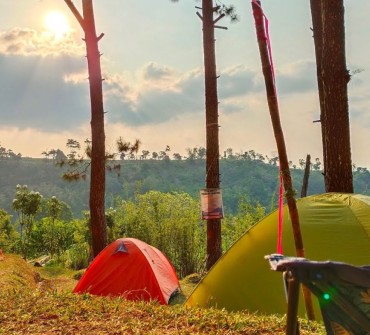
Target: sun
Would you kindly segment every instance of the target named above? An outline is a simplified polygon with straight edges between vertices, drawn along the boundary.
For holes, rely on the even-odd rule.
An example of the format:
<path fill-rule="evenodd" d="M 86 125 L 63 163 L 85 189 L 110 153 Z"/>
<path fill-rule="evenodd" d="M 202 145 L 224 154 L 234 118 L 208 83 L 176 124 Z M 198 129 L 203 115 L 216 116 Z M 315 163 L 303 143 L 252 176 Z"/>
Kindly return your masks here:
<path fill-rule="evenodd" d="M 70 27 L 68 21 L 66 17 L 63 13 L 57 11 L 53 11 L 48 13 L 45 17 L 44 22 L 47 29 L 54 35 L 56 39 L 60 39 L 70 31 Z"/>

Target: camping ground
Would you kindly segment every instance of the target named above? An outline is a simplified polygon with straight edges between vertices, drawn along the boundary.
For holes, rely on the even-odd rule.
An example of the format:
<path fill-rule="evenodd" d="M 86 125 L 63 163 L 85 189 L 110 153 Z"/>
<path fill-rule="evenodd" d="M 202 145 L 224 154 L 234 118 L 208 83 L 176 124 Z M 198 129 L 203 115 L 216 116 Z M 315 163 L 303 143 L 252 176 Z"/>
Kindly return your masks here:
<path fill-rule="evenodd" d="M 6 254 L 0 264 L 0 335 L 25 334 L 61 334 L 65 335 L 92 334 L 97 335 L 134 334 L 254 334 L 276 335 L 284 333 L 285 317 L 278 315 L 260 315 L 256 313 L 241 312 L 233 313 L 222 310 L 202 308 L 186 308 L 181 304 L 162 306 L 154 302 L 133 302 L 118 298 L 112 298 L 71 294 L 72 290 L 77 281 L 74 277 L 76 272 L 59 268 L 48 267 L 38 268 L 26 263 L 20 256 Z M 325 334 L 324 328 L 318 324 L 301 320 L 301 335 L 318 335 Z M 186 278 L 180 283 L 185 295 L 189 294 L 193 285 Z"/>

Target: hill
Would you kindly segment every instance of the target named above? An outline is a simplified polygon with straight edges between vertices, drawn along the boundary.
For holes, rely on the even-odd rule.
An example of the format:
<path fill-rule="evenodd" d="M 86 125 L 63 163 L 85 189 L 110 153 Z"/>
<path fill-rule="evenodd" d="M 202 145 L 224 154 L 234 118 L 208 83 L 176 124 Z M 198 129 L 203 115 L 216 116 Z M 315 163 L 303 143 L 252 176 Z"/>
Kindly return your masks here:
<path fill-rule="evenodd" d="M 59 291 L 47 289 L 40 285 L 36 287 L 36 283 L 32 274 L 36 273 L 35 269 L 17 256 L 5 255 L 4 261 L 0 261 L 0 283 L 8 283 L 0 291 L 0 335 L 27 334 L 33 335 L 56 334 L 94 334 L 98 335 L 107 334 L 207 334 L 263 334 L 270 335 L 283 333 L 285 325 L 285 317 L 276 315 L 259 315 L 246 312 L 230 313 L 223 310 L 182 308 L 183 305 L 163 306 L 156 303 L 136 302 L 127 301 L 121 298 L 113 298 L 84 295 L 76 295 L 64 290 Z M 301 320 L 301 335 L 318 335 L 325 334 L 323 327 L 315 323 Z M 22 274 L 22 284 L 14 283 L 12 279 L 14 273 Z M 57 275 L 53 280 L 59 280 Z"/>
<path fill-rule="evenodd" d="M 107 172 L 106 203 L 107 207 L 113 206 L 114 200 L 118 195 L 124 199 L 133 197 L 135 192 L 144 193 L 150 190 L 157 190 L 163 192 L 185 192 L 195 197 L 199 197 L 199 190 L 205 187 L 205 163 L 204 159 L 184 160 L 154 160 L 125 160 L 117 162 L 121 168 L 112 172 Z M 79 217 L 84 210 L 88 210 L 89 196 L 89 176 L 83 181 L 68 182 L 62 179 L 63 169 L 55 166 L 52 160 L 25 158 L 20 159 L 0 159 L 0 207 L 13 214 L 11 206 L 17 184 L 27 185 L 30 190 L 38 191 L 46 198 L 54 196 L 68 204 L 71 208 L 74 216 Z M 237 210 L 239 199 L 244 198 L 252 204 L 258 202 L 265 206 L 268 212 L 276 207 L 279 178 L 277 165 L 267 164 L 260 160 L 244 159 L 221 159 L 220 163 L 221 179 L 221 186 L 223 194 L 223 200 L 226 214 L 233 213 Z M 370 194 L 370 173 L 365 169 L 359 168 L 354 174 L 354 185 L 356 193 Z M 324 192 L 324 181 L 321 171 L 311 171 L 309 180 L 308 195 Z M 297 196 L 300 195 L 303 176 L 303 170 L 295 168 L 291 170 L 293 185 L 297 192 Z"/>

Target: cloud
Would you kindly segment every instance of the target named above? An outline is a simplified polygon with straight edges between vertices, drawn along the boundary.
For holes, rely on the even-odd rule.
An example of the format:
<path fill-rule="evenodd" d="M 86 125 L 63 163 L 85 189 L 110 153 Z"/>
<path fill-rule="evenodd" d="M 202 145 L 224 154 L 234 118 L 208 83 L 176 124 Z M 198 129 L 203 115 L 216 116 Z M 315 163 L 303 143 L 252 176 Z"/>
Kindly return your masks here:
<path fill-rule="evenodd" d="M 143 69 L 143 78 L 146 80 L 159 80 L 167 78 L 170 78 L 174 73 L 174 71 L 168 67 L 159 65 L 156 63 L 152 62 L 147 64 L 146 64 Z"/>
<path fill-rule="evenodd" d="M 123 123 L 130 126 L 136 126 L 150 124 L 156 124 L 180 118 L 184 114 L 202 113 L 204 103 L 201 72 L 196 70 L 180 75 L 170 68 L 153 63 L 145 65 L 135 83 L 131 85 L 127 84 L 127 78 L 123 76 L 116 76 L 109 78 L 105 86 L 106 108 L 108 112 L 107 116 L 108 122 L 119 123 Z"/>
<path fill-rule="evenodd" d="M 3 126 L 31 127 L 38 129 L 64 130 L 76 128 L 90 118 L 89 113 L 90 108 L 89 103 L 86 61 L 83 55 L 84 45 L 75 41 L 73 33 L 60 40 L 55 40 L 50 34 L 29 29 L 16 28 L 0 33 L 0 70 L 2 74 L 0 84 L 3 88 L 0 93 L 2 108 L 0 112 Z M 107 115 L 106 122 L 123 124 L 130 126 L 157 124 L 179 119 L 186 115 L 200 115 L 204 113 L 205 106 L 203 69 L 197 68 L 180 74 L 173 68 L 150 61 L 135 73 L 128 74 L 104 73 L 104 104 Z M 231 114 L 247 110 L 250 103 L 245 98 L 264 91 L 263 79 L 260 72 L 238 65 L 221 70 L 218 82 L 218 92 L 222 113 Z M 312 68 L 312 63 L 305 61 L 286 66 L 279 74 L 279 89 L 282 93 L 309 89 L 314 83 L 305 79 Z"/>
<path fill-rule="evenodd" d="M 26 28 L 15 28 L 0 33 L 0 54 L 9 55 L 17 55 L 30 56 L 35 55 L 39 56 L 60 55 L 75 55 L 82 56 L 84 53 L 84 47 L 83 43 L 77 43 L 77 39 L 73 32 L 73 31 L 60 39 L 55 39 L 54 35 L 48 32 L 39 32 L 35 30 Z"/>
<path fill-rule="evenodd" d="M 365 127 L 370 128 L 370 112 L 369 107 L 370 93 L 366 90 L 366 85 L 362 85 L 356 88 L 353 92 L 349 91 L 349 110 L 350 122 L 358 123 Z"/>
<path fill-rule="evenodd" d="M 0 112 L 1 126 L 15 126 L 21 128 L 47 129 L 56 131 L 76 127 L 88 118 L 88 83 L 74 83 L 65 79 L 68 75 L 86 70 L 85 59 L 64 55 L 58 56 L 44 56 L 0 55 L 0 88 L 0 95 L 1 107 Z"/>
<path fill-rule="evenodd" d="M 284 94 L 301 93 L 314 90 L 317 90 L 316 67 L 315 62 L 311 60 L 301 60 L 286 65 L 276 71 L 276 80 L 279 93 Z"/>
<path fill-rule="evenodd" d="M 42 131 L 66 131 L 76 129 L 90 120 L 90 104 L 86 60 L 82 55 L 83 48 L 74 42 L 72 36 L 62 41 L 58 47 L 42 34 L 33 30 L 17 28 L 0 34 L 0 70 L 2 74 L 0 78 L 0 90 L 2 126 L 12 126 L 20 128 L 32 128 Z M 202 67 L 182 72 L 168 66 L 150 61 L 135 72 L 119 73 L 111 73 L 107 66 L 103 88 L 107 124 L 123 125 L 127 127 L 141 127 L 181 121 L 184 117 L 203 117 L 205 108 L 204 83 L 204 75 Z M 260 109 L 267 109 L 263 76 L 260 70 L 248 68 L 242 64 L 218 70 L 220 76 L 218 80 L 219 114 L 230 116 L 243 113 L 250 118 L 258 118 Z M 291 102 L 295 95 L 312 94 L 317 91 L 315 62 L 308 60 L 302 60 L 282 66 L 276 70 L 278 92 L 283 103 L 285 96 Z M 361 115 L 362 100 L 355 105 L 354 116 Z M 107 60 L 103 56 L 103 71 Z M 363 85 L 359 80 L 356 85 Z M 356 94 L 352 99 L 356 101 Z"/>
<path fill-rule="evenodd" d="M 194 114 L 203 115 L 205 107 L 204 88 L 204 75 L 202 69 L 198 68 L 181 74 L 177 73 L 174 69 L 154 63 L 149 63 L 144 66 L 134 85 L 127 84 L 128 78 L 123 76 L 115 76 L 107 80 L 105 87 L 106 104 L 108 112 L 107 117 L 110 123 L 120 122 L 130 126 L 137 126 L 149 124 L 156 124 L 178 119 L 186 115 Z M 242 66 L 238 66 L 221 72 L 221 77 L 219 81 L 219 94 L 223 113 L 233 113 L 244 109 L 236 99 L 259 88 L 254 84 L 256 73 Z"/>
<path fill-rule="evenodd" d="M 52 34 L 25 28 L 15 28 L 7 31 L 0 32 L 0 88 L 0 95 L 1 107 L 0 111 L 1 127 L 13 126 L 21 129 L 32 128 L 37 130 L 60 131 L 67 129 L 75 129 L 82 123 L 88 121 L 89 102 L 86 60 L 83 56 L 84 45 L 76 42 L 72 33 L 57 41 Z M 85 78 L 81 82 L 81 76 Z"/>
<path fill-rule="evenodd" d="M 226 99 L 232 97 L 242 96 L 254 91 L 258 88 L 256 84 L 256 79 L 257 73 L 254 71 L 242 65 L 238 65 L 221 71 L 219 80 L 220 96 L 221 99 Z"/>

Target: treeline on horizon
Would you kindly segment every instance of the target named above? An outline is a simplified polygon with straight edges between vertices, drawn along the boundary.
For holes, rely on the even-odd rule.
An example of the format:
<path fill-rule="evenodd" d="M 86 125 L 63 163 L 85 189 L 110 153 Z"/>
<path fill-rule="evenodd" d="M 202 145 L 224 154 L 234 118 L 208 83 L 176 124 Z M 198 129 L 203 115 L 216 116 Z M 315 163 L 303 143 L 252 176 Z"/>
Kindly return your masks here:
<path fill-rule="evenodd" d="M 124 160 L 174 160 L 178 161 L 183 160 L 204 160 L 206 157 L 206 148 L 201 146 L 190 148 L 186 148 L 186 155 L 182 155 L 179 153 L 170 154 L 171 150 L 170 146 L 167 144 L 164 150 L 154 151 L 150 152 L 150 150 L 142 149 L 140 155 L 137 150 L 136 152 L 127 153 L 123 152 L 119 153 L 109 153 L 109 155 L 119 161 Z M 89 158 L 84 156 L 84 152 L 86 148 L 81 150 L 81 146 L 79 142 L 75 140 L 69 139 L 67 142 L 67 146 L 70 151 L 66 154 L 62 149 L 57 149 L 45 150 L 40 154 L 46 158 L 59 162 L 70 158 L 70 157 L 82 159 Z M 239 159 L 260 161 L 275 166 L 278 164 L 278 157 L 276 156 L 270 157 L 257 152 L 254 150 L 235 152 L 233 148 L 228 148 L 220 155 L 220 159 Z M 21 153 L 15 154 L 12 149 L 7 149 L 0 145 L 0 159 L 22 159 L 23 155 Z M 306 159 L 299 159 L 298 164 L 292 162 L 291 160 L 289 163 L 291 168 L 295 169 L 300 168 L 304 168 L 306 163 Z M 321 166 L 320 158 L 315 158 L 314 162 L 311 162 L 311 168 L 314 170 L 320 170 Z M 78 146 L 68 146 L 70 142 Z M 33 157 L 24 157 L 28 159 Z M 91 143 L 87 139 L 86 142 Z"/>
<path fill-rule="evenodd" d="M 201 146 L 190 148 L 186 148 L 186 155 L 182 155 L 178 153 L 173 153 L 171 159 L 171 150 L 168 144 L 165 149 L 151 152 L 148 150 L 142 150 L 140 155 L 138 151 L 129 153 L 122 152 L 118 154 L 114 153 L 108 153 L 115 157 L 119 156 L 119 160 L 173 160 L 177 161 L 186 160 L 206 160 L 206 148 Z M 232 148 L 228 148 L 220 155 L 220 159 L 233 159 L 252 160 L 264 162 L 264 163 L 276 166 L 278 162 L 278 157 L 276 156 L 271 157 L 259 153 L 254 150 L 235 152 Z M 79 157 L 83 159 L 83 154 L 78 154 L 74 147 L 67 155 L 61 149 L 54 149 L 42 152 L 42 154 L 45 158 L 57 161 L 62 161 L 67 159 Z M 291 168 L 295 169 L 300 168 L 304 168 L 306 163 L 304 159 L 299 159 L 298 165 L 293 163 L 293 161 L 289 162 Z M 320 170 L 321 163 L 319 158 L 315 158 L 315 162 L 311 163 L 312 170 Z M 68 140 L 70 141 L 78 142 L 73 140 Z"/>
<path fill-rule="evenodd" d="M 112 161 L 135 160 L 174 160 L 178 161 L 185 160 L 205 160 L 206 156 L 206 148 L 202 146 L 198 146 L 191 148 L 186 148 L 186 155 L 182 155 L 179 153 L 173 153 L 171 159 L 171 148 L 167 144 L 164 150 L 154 151 L 150 152 L 150 150 L 142 149 L 139 155 L 138 151 L 127 153 L 123 152 L 117 153 L 108 153 L 108 155 Z M 246 151 L 241 150 L 237 152 L 232 148 L 228 148 L 220 154 L 220 159 L 253 160 L 263 162 L 270 165 L 277 166 L 279 160 L 278 156 L 274 155 L 270 157 L 257 152 L 254 149 Z M 45 159 L 50 159 L 56 161 L 66 160 L 70 158 L 89 159 L 84 153 L 77 153 L 76 148 L 72 146 L 72 150 L 68 143 L 70 142 L 77 143 L 79 147 L 78 150 L 86 151 L 86 148 L 81 148 L 80 144 L 77 140 L 70 139 L 66 142 L 70 152 L 66 154 L 63 150 L 59 149 L 44 150 L 41 154 Z M 7 149 L 0 144 L 0 159 L 12 159 L 16 160 L 24 158 L 34 158 L 32 157 L 23 156 L 20 152 L 16 154 L 12 149 Z M 298 162 L 289 161 L 289 166 L 293 169 L 304 169 L 306 164 L 307 157 L 298 159 Z M 314 160 L 310 162 L 311 170 L 318 171 L 322 169 L 322 164 L 319 158 L 314 158 Z M 369 169 L 365 167 L 361 167 L 353 163 L 352 166 L 353 172 L 365 172 Z M 85 143 L 91 144 L 91 140 L 86 140 Z M 139 144 L 138 150 L 141 146 L 141 142 L 137 140 Z M 108 170 L 111 168 L 107 165 Z M 130 145 L 130 141 L 126 143 Z"/>
<path fill-rule="evenodd" d="M 206 158 L 206 147 L 199 146 L 192 148 L 186 148 L 186 155 L 182 155 L 179 153 L 173 153 L 171 158 L 170 152 L 171 150 L 168 144 L 165 149 L 151 152 L 145 149 L 141 150 L 141 154 L 137 152 L 125 153 L 126 152 L 116 153 L 108 153 L 113 157 L 117 158 L 119 154 L 118 160 L 194 160 L 198 159 L 203 160 Z M 227 148 L 220 157 L 222 159 L 244 159 L 261 161 L 268 164 L 276 166 L 279 158 L 276 156 L 271 157 L 259 153 L 254 150 L 236 152 L 231 148 Z M 51 159 L 59 162 L 68 159 L 71 157 L 85 158 L 82 153 L 77 153 L 76 148 L 70 148 L 69 146 L 70 151 L 67 155 L 60 149 L 45 150 L 40 154 L 47 159 Z M 21 153 L 16 154 L 12 149 L 7 149 L 0 145 L 0 159 L 20 159 L 24 158 Z M 299 159 L 298 165 L 290 161 L 290 167 L 294 169 L 299 168 L 304 168 L 306 163 L 305 159 Z M 320 158 L 315 158 L 315 162 L 311 163 L 311 168 L 314 170 L 320 170 L 321 166 Z M 81 149 L 79 142 L 74 140 L 69 139 L 67 142 L 67 147 L 69 142 L 77 143 L 79 147 L 78 150 Z M 24 157 L 27 158 L 33 158 L 31 157 Z"/>
<path fill-rule="evenodd" d="M 150 155 L 149 151 L 143 149 L 141 155 L 130 154 L 119 160 L 113 160 L 107 163 L 106 207 L 109 208 L 114 202 L 115 197 L 119 196 L 123 199 L 131 199 L 136 194 L 143 194 L 151 190 L 156 190 L 162 192 L 184 192 L 198 199 L 200 189 L 205 188 L 205 147 L 187 148 L 188 156 L 179 158 L 175 153 L 170 160 L 170 149 L 168 145 L 165 150 Z M 14 197 L 16 185 L 27 185 L 31 189 L 39 192 L 47 197 L 56 196 L 70 206 L 74 216 L 81 217 L 84 211 L 88 211 L 89 187 L 89 173 L 85 174 L 87 179 L 71 182 L 61 179 L 68 166 L 58 167 L 55 164 L 61 151 L 55 150 L 47 153 L 44 158 L 22 158 L 22 156 L 0 146 L 0 172 L 2 177 L 0 181 L 0 207 L 11 213 L 12 201 Z M 253 205 L 260 204 L 269 212 L 276 208 L 279 183 L 278 158 L 274 157 L 270 158 L 251 150 L 236 154 L 230 147 L 223 154 L 220 161 L 221 181 L 224 208 L 226 213 L 235 213 L 241 198 Z M 324 180 L 321 169 L 321 161 L 317 158 L 312 161 L 308 186 L 307 195 L 324 193 Z M 368 187 L 370 183 L 370 172 L 365 168 L 353 166 L 353 170 L 355 193 L 370 194 Z M 304 167 L 306 163 L 306 159 L 300 159 L 298 165 L 290 163 L 293 183 L 298 198 L 301 193 Z"/>

